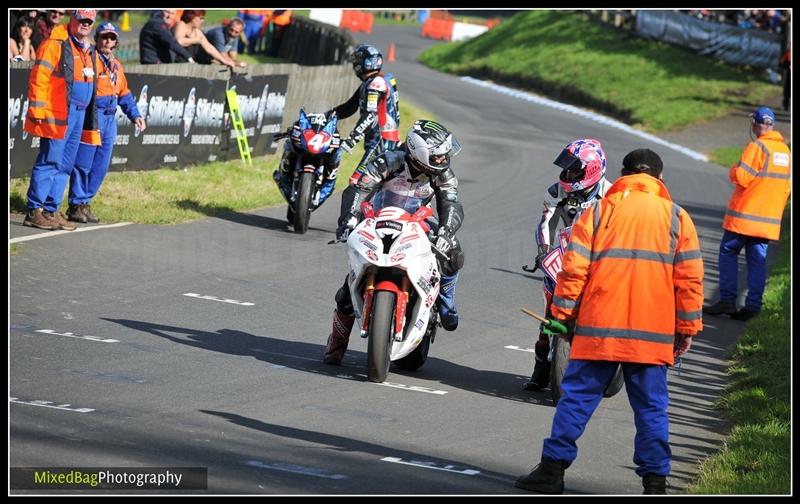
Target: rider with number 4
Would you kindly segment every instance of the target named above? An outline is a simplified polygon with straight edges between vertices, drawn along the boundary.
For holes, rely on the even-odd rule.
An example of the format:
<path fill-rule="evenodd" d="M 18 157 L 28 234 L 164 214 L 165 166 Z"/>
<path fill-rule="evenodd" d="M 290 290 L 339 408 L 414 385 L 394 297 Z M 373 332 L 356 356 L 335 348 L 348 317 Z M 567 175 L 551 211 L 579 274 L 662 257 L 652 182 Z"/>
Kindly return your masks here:
<path fill-rule="evenodd" d="M 538 248 L 534 269 L 524 268 L 529 271 L 541 268 L 543 260 L 557 243 L 551 243 L 557 235 L 555 231 L 563 220 L 563 227 L 569 227 L 592 202 L 603 197 L 611 184 L 605 177 L 606 165 L 606 158 L 600 142 L 594 139 L 580 139 L 572 142 L 566 146 L 553 163 L 562 170 L 559 176 L 559 182 L 552 184 L 545 192 L 542 216 L 535 235 Z M 525 389 L 538 391 L 548 386 L 550 374 L 550 363 L 547 356 L 550 350 L 549 336 L 542 326 L 535 348 L 535 365 L 531 380 L 524 385 Z M 544 274 L 546 304 L 545 313 L 549 315 L 555 282 Z"/>
<path fill-rule="evenodd" d="M 367 164 L 354 185 L 350 185 L 343 193 L 341 214 L 337 231 L 337 241 L 346 240 L 349 234 L 357 225 L 361 211 L 361 202 L 368 201 L 380 190 L 401 199 L 417 199 L 420 206 L 428 204 L 435 198 L 438 215 L 438 220 L 432 218 L 427 221 L 431 229 L 430 237 L 437 249 L 447 255 L 448 259 L 438 261 L 441 274 L 439 298 L 439 313 L 442 327 L 449 332 L 455 330 L 459 322 L 454 299 L 458 271 L 463 267 L 464 255 L 455 234 L 463 222 L 463 208 L 458 196 L 457 179 L 450 165 L 450 158 L 460 151 L 461 145 L 445 127 L 431 120 L 417 120 L 408 132 L 405 143 L 396 150 L 386 152 Z M 335 295 L 337 306 L 334 313 L 332 334 L 328 338 L 324 359 L 324 363 L 339 365 L 348 346 L 350 332 L 355 320 L 354 309 L 346 277 L 345 282 Z"/>
<path fill-rule="evenodd" d="M 350 180 L 351 185 L 356 183 L 368 162 L 375 152 L 379 154 L 396 148 L 400 139 L 399 126 L 399 100 L 395 78 L 390 72 L 384 76 L 381 72 L 383 61 L 382 55 L 375 47 L 368 45 L 359 45 L 354 50 L 350 58 L 356 75 L 362 82 L 350 99 L 330 111 L 335 111 L 340 120 L 347 118 L 360 111 L 359 120 L 350 135 L 342 140 L 341 145 L 348 153 L 364 138 L 365 153 L 354 172 Z"/>

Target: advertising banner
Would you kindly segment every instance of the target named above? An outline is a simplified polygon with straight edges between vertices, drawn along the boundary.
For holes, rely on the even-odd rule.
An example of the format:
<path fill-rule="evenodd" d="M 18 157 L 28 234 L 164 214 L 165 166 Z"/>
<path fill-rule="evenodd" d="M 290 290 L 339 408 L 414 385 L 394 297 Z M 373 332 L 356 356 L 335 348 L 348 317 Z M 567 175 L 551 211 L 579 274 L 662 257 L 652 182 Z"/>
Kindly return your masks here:
<path fill-rule="evenodd" d="M 230 128 L 230 119 L 225 94 L 227 81 L 188 77 L 133 74 L 126 74 L 129 88 L 134 95 L 139 111 L 145 118 L 147 128 L 140 132 L 118 107 L 116 117 L 118 131 L 109 171 L 143 170 L 201 164 L 218 160 L 239 158 L 235 134 Z M 229 84 L 236 86 L 252 157 L 274 153 L 276 149 L 272 145 L 272 137 L 280 128 L 288 83 L 288 74 L 237 78 Z M 9 175 L 13 178 L 30 175 L 31 169 L 38 153 L 40 139 L 23 131 L 23 122 L 28 106 L 28 77 L 30 70 L 11 68 L 10 73 L 9 120 Z"/>

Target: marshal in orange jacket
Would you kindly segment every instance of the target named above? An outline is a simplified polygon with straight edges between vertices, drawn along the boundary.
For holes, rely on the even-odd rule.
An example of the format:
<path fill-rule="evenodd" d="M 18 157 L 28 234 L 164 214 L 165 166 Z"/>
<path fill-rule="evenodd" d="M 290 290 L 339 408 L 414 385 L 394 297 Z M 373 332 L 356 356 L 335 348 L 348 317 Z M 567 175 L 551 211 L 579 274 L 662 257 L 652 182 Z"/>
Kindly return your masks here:
<path fill-rule="evenodd" d="M 566 320 L 577 318 L 570 358 L 663 365 L 673 365 L 674 333 L 693 336 L 702 330 L 703 266 L 697 231 L 687 212 L 674 203 L 662 182 L 647 173 L 620 177 L 604 196 L 582 214 L 574 225 L 554 294 L 551 311 L 556 318 Z"/>
<path fill-rule="evenodd" d="M 782 136 L 779 132 L 772 130 L 765 133 L 745 147 L 739 161 L 730 168 L 729 176 L 735 187 L 734 191 L 730 199 L 723 223 L 723 228 L 729 231 L 748 236 L 775 240 L 779 239 L 782 214 L 790 193 L 791 185 L 791 153 Z"/>
<path fill-rule="evenodd" d="M 67 116 L 69 109 L 70 94 L 75 76 L 76 65 L 74 51 L 68 39 L 69 35 L 65 25 L 59 25 L 53 29 L 49 38 L 42 42 L 37 50 L 35 62 L 30 72 L 28 97 L 29 104 L 24 125 L 24 130 L 36 136 L 54 139 L 64 139 L 67 129 Z M 85 116 L 81 141 L 89 144 L 100 145 L 100 134 L 97 123 L 96 100 L 96 86 L 93 82 L 92 98 Z M 90 55 L 93 76 L 97 74 L 94 64 L 94 49 L 91 49 Z"/>

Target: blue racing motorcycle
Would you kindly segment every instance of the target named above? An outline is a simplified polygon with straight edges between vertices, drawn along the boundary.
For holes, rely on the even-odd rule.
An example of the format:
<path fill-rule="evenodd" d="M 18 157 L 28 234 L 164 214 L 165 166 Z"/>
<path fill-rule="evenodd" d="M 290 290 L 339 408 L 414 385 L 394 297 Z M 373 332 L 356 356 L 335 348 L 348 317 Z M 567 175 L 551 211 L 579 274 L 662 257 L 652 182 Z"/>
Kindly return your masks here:
<path fill-rule="evenodd" d="M 287 219 L 296 233 L 303 234 L 308 230 L 311 212 L 318 208 L 332 193 L 334 188 L 341 156 L 340 137 L 337 127 L 337 117 L 335 112 L 328 117 L 324 114 L 307 114 L 301 107 L 298 120 L 286 132 L 275 135 L 275 141 L 288 137 L 284 145 L 284 151 L 280 169 L 275 171 L 274 178 L 288 204 Z"/>

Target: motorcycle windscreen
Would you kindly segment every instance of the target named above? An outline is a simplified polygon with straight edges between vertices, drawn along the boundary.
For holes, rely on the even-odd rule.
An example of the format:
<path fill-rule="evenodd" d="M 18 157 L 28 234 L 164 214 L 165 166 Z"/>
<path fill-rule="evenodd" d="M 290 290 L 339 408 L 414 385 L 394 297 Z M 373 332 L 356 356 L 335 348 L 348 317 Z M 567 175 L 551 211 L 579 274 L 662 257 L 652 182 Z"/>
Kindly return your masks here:
<path fill-rule="evenodd" d="M 380 209 L 388 207 L 398 207 L 403 209 L 412 215 L 423 203 L 426 200 L 412 195 L 400 194 L 386 189 L 382 189 L 374 195 L 371 201 L 374 211 L 377 213 Z"/>

